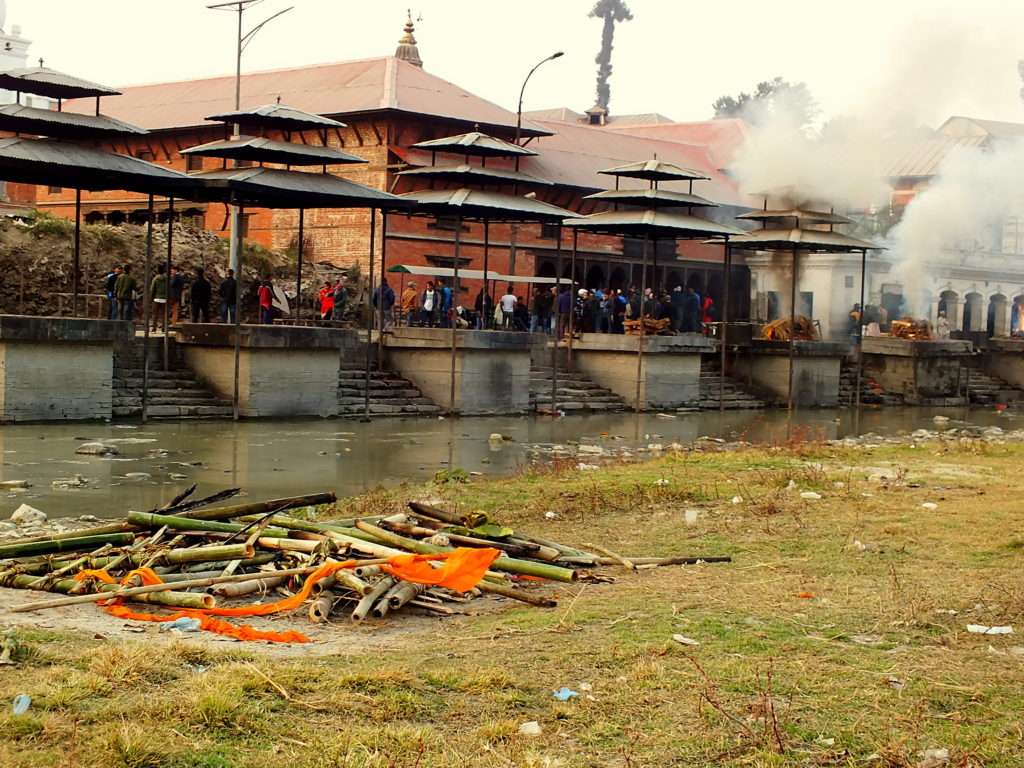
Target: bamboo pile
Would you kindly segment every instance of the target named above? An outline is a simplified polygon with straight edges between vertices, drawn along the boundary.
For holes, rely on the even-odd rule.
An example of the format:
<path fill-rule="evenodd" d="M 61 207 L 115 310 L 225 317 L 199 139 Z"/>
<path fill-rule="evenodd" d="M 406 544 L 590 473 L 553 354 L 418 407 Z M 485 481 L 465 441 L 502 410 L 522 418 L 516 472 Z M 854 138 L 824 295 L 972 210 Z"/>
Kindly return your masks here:
<path fill-rule="evenodd" d="M 656 320 L 650 317 L 646 317 L 641 320 L 624 320 L 623 323 L 625 334 L 634 336 L 668 334 L 672 333 L 671 328 L 671 320 L 667 318 Z M 643 323 L 643 331 L 641 334 L 641 323 Z"/>
<path fill-rule="evenodd" d="M 581 578 L 599 578 L 586 571 L 600 566 L 629 563 L 631 569 L 698 561 L 694 558 L 623 558 L 595 546 L 603 556 L 493 524 L 483 513 L 461 514 L 413 502 L 405 514 L 314 522 L 288 511 L 334 504 L 335 494 L 324 493 L 252 503 L 223 505 L 238 489 L 190 502 L 194 486 L 162 508 L 146 512 L 130 512 L 124 518 L 81 531 L 21 540 L 0 546 L 0 587 L 57 593 L 66 597 L 16 606 L 10 610 L 25 611 L 102 600 L 110 613 L 110 595 L 117 595 L 117 605 L 134 602 L 181 610 L 181 614 L 260 615 L 267 612 L 244 613 L 244 609 L 222 609 L 222 603 L 244 599 L 270 602 L 274 592 L 284 595 L 290 611 L 302 604 L 311 622 L 322 623 L 347 613 L 355 623 L 413 609 L 441 616 L 455 613 L 454 607 L 476 596 L 491 594 L 546 608 L 556 605 L 552 596 L 535 582 L 571 583 Z M 464 594 L 399 578 L 389 566 L 396 557 L 411 554 L 446 557 L 456 550 L 485 549 L 499 553 L 475 588 Z M 301 578 L 342 561 L 356 561 L 314 583 Z M 710 563 L 728 558 L 702 558 Z"/>

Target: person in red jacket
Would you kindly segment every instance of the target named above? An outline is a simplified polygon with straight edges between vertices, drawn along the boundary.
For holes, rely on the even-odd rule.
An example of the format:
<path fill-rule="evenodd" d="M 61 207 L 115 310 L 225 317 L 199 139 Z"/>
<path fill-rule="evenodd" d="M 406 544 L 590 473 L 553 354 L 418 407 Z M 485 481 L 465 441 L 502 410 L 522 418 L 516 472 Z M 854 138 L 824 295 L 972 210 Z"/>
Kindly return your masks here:
<path fill-rule="evenodd" d="M 320 315 L 322 320 L 331 320 L 334 306 L 334 289 L 329 281 L 325 281 L 323 286 L 319 292 L 319 297 Z"/>
<path fill-rule="evenodd" d="M 261 284 L 258 290 L 258 294 L 260 310 L 260 322 L 263 324 L 273 324 L 273 292 L 270 280 L 264 280 Z"/>
<path fill-rule="evenodd" d="M 702 305 L 702 321 L 705 334 L 709 334 L 711 331 L 711 325 L 714 321 L 715 309 L 713 299 L 709 296 L 705 296 Z"/>

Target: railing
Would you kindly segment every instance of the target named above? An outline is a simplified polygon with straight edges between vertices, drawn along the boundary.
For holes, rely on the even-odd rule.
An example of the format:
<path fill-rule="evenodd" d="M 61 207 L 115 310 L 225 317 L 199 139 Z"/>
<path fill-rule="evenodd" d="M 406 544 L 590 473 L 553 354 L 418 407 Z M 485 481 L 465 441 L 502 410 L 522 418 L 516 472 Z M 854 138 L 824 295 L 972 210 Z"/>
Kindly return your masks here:
<path fill-rule="evenodd" d="M 73 293 L 56 293 L 52 295 L 57 299 L 57 308 L 56 315 L 61 316 L 68 316 L 85 318 L 106 319 L 108 315 L 109 301 L 105 294 L 78 294 L 78 306 L 73 306 Z M 78 308 L 84 308 L 84 313 L 79 313 Z"/>

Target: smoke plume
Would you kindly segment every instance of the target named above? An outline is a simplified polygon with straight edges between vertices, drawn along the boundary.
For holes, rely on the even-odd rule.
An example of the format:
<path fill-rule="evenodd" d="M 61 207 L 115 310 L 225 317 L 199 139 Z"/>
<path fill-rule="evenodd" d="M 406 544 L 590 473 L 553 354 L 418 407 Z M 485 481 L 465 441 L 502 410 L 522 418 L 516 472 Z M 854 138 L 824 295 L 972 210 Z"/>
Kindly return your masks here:
<path fill-rule="evenodd" d="M 623 0 L 599 0 L 589 15 L 593 18 L 602 18 L 604 22 L 602 33 L 602 43 L 600 51 L 595 60 L 598 65 L 597 94 L 597 100 L 596 105 L 607 110 L 610 102 L 610 78 L 613 70 L 611 61 L 616 23 L 633 20 L 633 14 Z"/>
<path fill-rule="evenodd" d="M 1013 227 L 1007 228 L 1007 222 L 1015 216 L 1024 216 L 1024 141 L 1016 140 L 998 144 L 985 150 L 974 147 L 961 149 L 950 154 L 940 167 L 938 176 L 907 208 L 900 223 L 891 231 L 889 240 L 890 258 L 896 263 L 890 281 L 902 283 L 909 310 L 917 316 L 927 315 L 926 297 L 943 287 L 931 285 L 928 278 L 937 262 L 957 266 L 969 255 L 981 256 L 993 268 L 991 252 L 1020 252 L 1022 235 Z M 988 289 L 991 294 L 999 288 L 1009 291 L 1012 286 L 992 284 Z"/>

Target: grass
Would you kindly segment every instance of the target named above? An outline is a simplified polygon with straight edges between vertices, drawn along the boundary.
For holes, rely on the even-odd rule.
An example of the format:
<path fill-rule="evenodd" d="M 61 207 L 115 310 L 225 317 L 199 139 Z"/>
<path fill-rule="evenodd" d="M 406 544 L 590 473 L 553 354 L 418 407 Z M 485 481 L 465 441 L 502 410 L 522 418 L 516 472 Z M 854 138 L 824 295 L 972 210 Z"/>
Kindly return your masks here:
<path fill-rule="evenodd" d="M 389 637 L 387 650 L 330 656 L 268 654 L 262 646 L 177 643 L 117 642 L 51 631 L 21 632 L 17 667 L 0 668 L 0 703 L 24 691 L 34 698 L 29 714 L 15 718 L 0 709 L 0 764 L 6 767 L 72 766 L 142 768 L 227 767 L 352 768 L 671 766 L 870 766 L 913 768 L 926 748 L 949 748 L 952 766 L 1019 767 L 1024 749 L 1024 644 L 1015 635 L 984 637 L 967 633 L 966 624 L 1009 624 L 1024 632 L 1023 445 L 959 441 L 868 449 L 811 446 L 672 454 L 644 463 L 579 473 L 570 467 L 531 470 L 513 478 L 374 492 L 340 505 L 339 515 L 385 513 L 413 498 L 439 497 L 464 510 L 482 509 L 507 525 L 568 543 L 596 542 L 627 555 L 732 554 L 733 564 L 658 569 L 634 574 L 604 569 L 616 582 L 553 587 L 560 607 L 549 611 L 522 606 L 437 621 Z M 541 736 L 519 735 L 519 725 L 533 719 L 543 726 Z M 581 695 L 562 704 L 551 694 L 565 684 Z M 676 633 L 700 642 L 691 646 L 672 641 Z M 812 489 L 822 500 L 800 498 Z"/>

